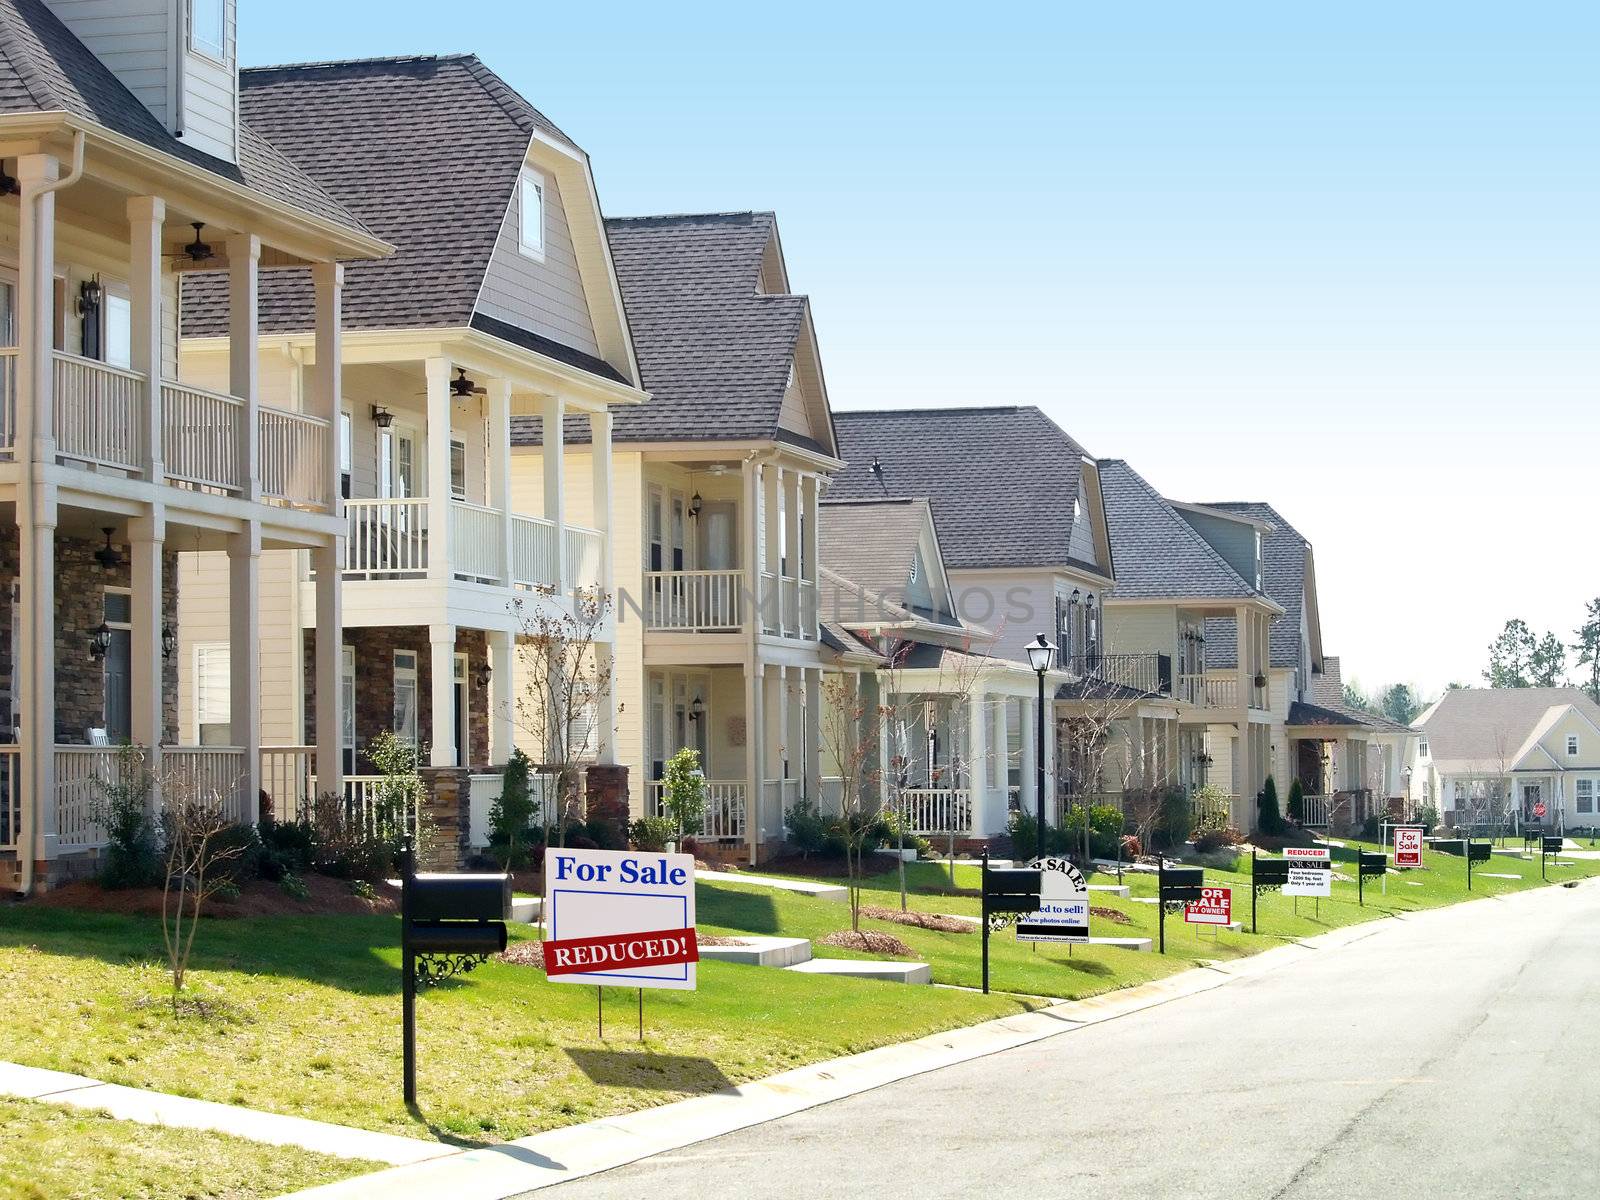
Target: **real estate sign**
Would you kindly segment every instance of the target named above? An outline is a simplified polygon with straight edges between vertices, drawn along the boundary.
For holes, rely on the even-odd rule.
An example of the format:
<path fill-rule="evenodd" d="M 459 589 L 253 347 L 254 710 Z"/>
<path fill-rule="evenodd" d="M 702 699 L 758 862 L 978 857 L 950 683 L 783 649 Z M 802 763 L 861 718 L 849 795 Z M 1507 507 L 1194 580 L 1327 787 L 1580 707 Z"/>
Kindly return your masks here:
<path fill-rule="evenodd" d="M 1326 897 L 1331 896 L 1332 871 L 1331 866 L 1331 851 L 1324 847 L 1286 847 L 1283 855 L 1289 862 L 1287 882 L 1281 887 L 1282 894 L 1292 896 Z"/>
<path fill-rule="evenodd" d="M 1029 865 L 1040 870 L 1040 910 L 1023 915 L 1017 926 L 1018 941 L 1085 943 L 1089 938 L 1089 895 L 1086 880 L 1077 867 L 1064 858 L 1045 857 L 1033 860 Z"/>
<path fill-rule="evenodd" d="M 689 855 L 551 848 L 546 850 L 543 955 L 548 978 L 553 982 L 598 984 L 694 990 L 698 955 L 695 928 L 694 859 Z"/>
<path fill-rule="evenodd" d="M 1423 864 L 1424 831 L 1422 827 L 1399 826 L 1393 829 L 1394 839 L 1395 867 L 1400 868 L 1420 868 Z"/>
<path fill-rule="evenodd" d="M 1184 916 L 1186 923 L 1206 925 L 1227 926 L 1232 923 L 1231 910 L 1231 889 L 1219 887 L 1203 887 L 1201 893 L 1201 898 L 1188 904 L 1185 908 Z"/>

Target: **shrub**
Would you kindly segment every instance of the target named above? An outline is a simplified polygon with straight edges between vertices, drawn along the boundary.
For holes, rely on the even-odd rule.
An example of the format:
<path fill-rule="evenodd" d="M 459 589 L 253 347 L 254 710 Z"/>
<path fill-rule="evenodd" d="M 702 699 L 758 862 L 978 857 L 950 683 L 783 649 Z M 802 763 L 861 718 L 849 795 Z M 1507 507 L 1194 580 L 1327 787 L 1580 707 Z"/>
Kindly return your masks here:
<path fill-rule="evenodd" d="M 1127 860 L 1135 860 L 1143 854 L 1143 846 L 1138 836 L 1132 833 L 1123 835 L 1120 841 L 1122 857 Z"/>
<path fill-rule="evenodd" d="M 1012 844 L 1013 857 L 1020 861 L 1026 861 L 1038 856 L 1039 843 L 1036 818 L 1027 811 L 1020 809 L 1011 812 L 1007 821 Z"/>
<path fill-rule="evenodd" d="M 1417 812 L 1416 821 L 1423 826 L 1425 835 L 1433 830 L 1441 822 L 1438 810 L 1431 802 L 1422 806 Z"/>
<path fill-rule="evenodd" d="M 309 889 L 302 879 L 298 875 L 290 873 L 282 876 L 278 882 L 280 891 L 294 899 L 303 901 L 309 899 Z"/>
<path fill-rule="evenodd" d="M 1227 824 L 1202 827 L 1194 836 L 1195 850 L 1199 853 L 1210 853 L 1223 848 L 1240 844 L 1244 839 L 1240 831 Z"/>
<path fill-rule="evenodd" d="M 630 833 L 634 845 L 638 850 L 656 852 L 665 850 L 669 842 L 673 842 L 676 832 L 675 824 L 669 819 L 662 817 L 642 817 L 633 822 Z"/>
<path fill-rule="evenodd" d="M 321 793 L 311 802 L 309 818 L 310 868 L 320 873 L 340 878 L 385 879 L 394 872 L 406 831 L 403 822 L 389 820 L 390 813 L 381 810 L 374 821 L 366 821 L 356 805 L 333 793 Z M 387 807 L 380 799 L 380 809 Z"/>
<path fill-rule="evenodd" d="M 350 882 L 349 886 L 352 894 L 362 899 L 370 901 L 377 899 L 377 893 L 375 887 L 370 881 L 363 879 L 355 879 Z"/>
<path fill-rule="evenodd" d="M 259 847 L 255 865 L 257 876 L 268 880 L 279 880 L 286 874 L 301 874 L 310 869 L 313 860 L 314 832 L 311 822 L 303 817 L 292 822 L 281 822 L 270 818 L 263 820 L 258 830 Z"/>
<path fill-rule="evenodd" d="M 1286 813 L 1288 820 L 1297 825 L 1303 824 L 1305 816 L 1304 791 L 1300 779 L 1294 778 L 1291 783 L 1286 800 Z"/>
<path fill-rule="evenodd" d="M 1159 847 L 1169 847 L 1178 845 L 1188 840 L 1192 826 L 1192 814 L 1189 801 L 1180 788 L 1169 788 L 1162 792 L 1158 801 L 1158 808 L 1153 838 Z"/>
<path fill-rule="evenodd" d="M 1270 774 L 1257 798 L 1258 818 L 1258 827 L 1263 833 L 1274 835 L 1282 833 L 1284 829 L 1284 822 L 1280 810 L 1277 790 L 1274 778 Z"/>
<path fill-rule="evenodd" d="M 791 844 L 804 857 L 825 853 L 829 846 L 829 832 L 830 822 L 819 814 L 810 802 L 802 799 L 785 813 L 785 821 Z"/>
<path fill-rule="evenodd" d="M 664 774 L 662 803 L 666 815 L 672 819 L 680 837 L 701 832 L 706 805 L 705 782 L 697 750 L 685 747 L 677 752 L 667 761 Z"/>
<path fill-rule="evenodd" d="M 514 749 L 503 771 L 501 790 L 491 806 L 489 814 L 489 848 L 504 870 L 515 870 L 527 865 L 529 858 L 528 848 L 534 840 L 534 832 L 531 828 L 536 809 L 531 783 L 531 759 L 519 748 Z"/>
<path fill-rule="evenodd" d="M 595 817 L 582 824 L 583 837 L 590 843 L 591 847 L 606 850 L 620 850 L 626 848 L 626 832 L 617 821 L 601 817 Z"/>
<path fill-rule="evenodd" d="M 235 884 L 259 877 L 263 847 L 255 826 L 231 823 L 212 838 L 213 851 L 218 859 L 216 873 L 220 881 Z"/>
<path fill-rule="evenodd" d="M 162 880 L 162 869 L 156 824 L 152 817 L 150 799 L 154 779 L 146 767 L 143 753 L 135 747 L 125 746 L 118 751 L 116 771 L 111 779 L 94 776 L 96 794 L 90 805 L 91 817 L 105 829 L 107 839 L 100 874 L 101 886 L 112 889 L 154 886 Z"/>

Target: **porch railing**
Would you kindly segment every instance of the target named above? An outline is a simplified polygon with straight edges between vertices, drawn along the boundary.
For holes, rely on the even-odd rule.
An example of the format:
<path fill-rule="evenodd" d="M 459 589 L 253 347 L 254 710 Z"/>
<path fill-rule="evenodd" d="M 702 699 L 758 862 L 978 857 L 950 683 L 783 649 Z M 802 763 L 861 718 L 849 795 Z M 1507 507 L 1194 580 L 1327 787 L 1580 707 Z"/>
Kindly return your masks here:
<path fill-rule="evenodd" d="M 22 815 L 22 795 L 20 769 L 20 746 L 0 746 L 0 851 L 16 851 L 21 835 Z"/>
<path fill-rule="evenodd" d="M 347 578 L 399 578 L 424 574 L 428 568 L 427 500 L 418 498 L 368 499 L 346 501 L 347 529 L 344 572 Z"/>
<path fill-rule="evenodd" d="M 1200 673 L 1184 673 L 1180 672 L 1177 677 L 1174 697 L 1181 702 L 1197 706 L 1205 706 L 1208 701 L 1207 677 Z"/>
<path fill-rule="evenodd" d="M 1238 706 L 1238 679 L 1232 675 L 1224 677 L 1208 677 L 1205 681 L 1206 702 L 1209 707 L 1232 708 Z"/>
<path fill-rule="evenodd" d="M 274 818 L 281 821 L 294 820 L 314 794 L 316 747 L 308 745 L 292 746 L 262 746 L 260 752 L 260 786 L 271 802 Z"/>
<path fill-rule="evenodd" d="M 1301 821 L 1302 826 L 1308 828 L 1326 828 L 1329 824 L 1331 808 L 1331 797 L 1327 795 L 1306 795 L 1302 797 L 1303 813 Z"/>
<path fill-rule="evenodd" d="M 57 746 L 54 751 L 57 843 L 63 848 L 84 849 L 102 846 L 106 839 L 102 828 L 94 818 L 105 788 L 122 781 L 122 765 L 118 748 L 91 746 Z"/>
<path fill-rule="evenodd" d="M 720 780 L 706 780 L 705 785 L 706 807 L 700 836 L 712 840 L 744 840 L 746 828 L 746 784 L 742 781 Z M 668 815 L 664 804 L 665 786 L 660 780 L 647 783 L 646 809 L 654 816 L 663 817 Z"/>
<path fill-rule="evenodd" d="M 598 530 L 569 524 L 564 527 L 564 552 L 568 586 L 572 588 L 585 589 L 597 586 L 600 580 L 600 566 L 603 535 Z"/>
<path fill-rule="evenodd" d="M 823 776 L 820 781 L 821 793 L 819 803 L 819 812 L 828 815 L 836 815 L 842 813 L 844 798 L 844 781 L 843 777 Z"/>
<path fill-rule="evenodd" d="M 134 471 L 140 468 L 145 447 L 142 419 L 146 398 L 146 381 L 143 375 L 57 350 L 53 356 L 56 449 L 61 458 Z"/>
<path fill-rule="evenodd" d="M 174 482 L 235 492 L 241 487 L 240 425 L 244 418 L 245 405 L 237 398 L 165 380 L 161 388 L 162 410 L 162 454 L 165 473 Z"/>
<path fill-rule="evenodd" d="M 450 553 L 452 571 L 455 575 L 469 579 L 493 583 L 503 580 L 504 540 L 502 536 L 501 513 L 497 510 L 457 500 L 450 504 Z"/>
<path fill-rule="evenodd" d="M 16 402 L 18 351 L 17 347 L 0 347 L 0 458 L 9 459 L 15 457 L 16 429 Z"/>
<path fill-rule="evenodd" d="M 258 445 L 260 490 L 263 497 L 288 504 L 324 508 L 328 506 L 328 475 L 325 465 L 329 442 L 329 422 L 322 418 L 261 405 L 259 410 Z"/>
<path fill-rule="evenodd" d="M 737 630 L 742 625 L 744 571 L 735 570 L 646 572 L 645 618 L 647 628 L 660 630 L 707 631 Z"/>
<path fill-rule="evenodd" d="M 1171 695 L 1173 682 L 1171 655 L 1151 652 L 1147 653 L 1073 655 L 1067 662 L 1067 669 L 1080 679 L 1104 682 L 1154 695 Z"/>
<path fill-rule="evenodd" d="M 252 807 L 240 793 L 239 783 L 243 777 L 246 751 L 239 747 L 164 747 L 162 751 L 162 779 L 176 779 L 191 790 L 192 798 L 206 803 L 217 802 L 230 823 L 253 823 L 258 814 L 246 808 Z"/>
<path fill-rule="evenodd" d="M 555 586 L 556 528 L 552 521 L 513 513 L 512 520 L 512 581 L 514 586 L 530 588 Z"/>
<path fill-rule="evenodd" d="M 962 834 L 970 831 L 972 820 L 972 792 L 966 789 L 904 789 L 899 792 L 899 809 L 907 824 L 908 832 L 924 836 L 952 833 Z"/>

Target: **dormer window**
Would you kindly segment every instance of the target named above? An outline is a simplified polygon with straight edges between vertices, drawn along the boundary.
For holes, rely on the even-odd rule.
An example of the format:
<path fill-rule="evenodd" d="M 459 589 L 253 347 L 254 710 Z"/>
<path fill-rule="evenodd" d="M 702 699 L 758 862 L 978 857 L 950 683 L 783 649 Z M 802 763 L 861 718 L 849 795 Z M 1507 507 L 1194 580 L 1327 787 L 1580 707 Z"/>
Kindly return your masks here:
<path fill-rule="evenodd" d="M 545 252 L 545 179 L 540 173 L 531 169 L 524 169 L 520 178 L 519 191 L 519 250 L 525 256 L 543 261 Z"/>
<path fill-rule="evenodd" d="M 918 581 L 921 571 L 921 558 L 920 551 L 914 551 L 910 566 L 908 577 L 908 584 L 914 586 Z"/>
<path fill-rule="evenodd" d="M 1580 754 L 1579 737 L 1575 734 L 1571 734 L 1566 737 L 1566 753 L 1568 757 L 1576 757 Z"/>
<path fill-rule="evenodd" d="M 190 48 L 220 62 L 226 61 L 226 0 L 190 0 Z"/>

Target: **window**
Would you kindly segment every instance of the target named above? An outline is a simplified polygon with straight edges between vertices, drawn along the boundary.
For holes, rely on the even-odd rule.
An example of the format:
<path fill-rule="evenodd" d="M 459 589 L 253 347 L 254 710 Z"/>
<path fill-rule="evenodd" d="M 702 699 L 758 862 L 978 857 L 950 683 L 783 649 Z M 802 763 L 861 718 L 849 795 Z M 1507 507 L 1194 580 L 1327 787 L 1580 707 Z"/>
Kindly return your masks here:
<path fill-rule="evenodd" d="M 545 253 L 545 215 L 544 211 L 545 181 L 539 173 L 526 168 L 521 175 L 519 190 L 519 248 L 522 254 L 542 261 Z"/>
<path fill-rule="evenodd" d="M 917 583 L 920 576 L 921 566 L 921 557 L 920 550 L 914 550 L 910 566 L 908 580 L 908 584 L 913 586 Z"/>
<path fill-rule="evenodd" d="M 1576 757 L 1580 754 L 1579 745 L 1579 737 L 1575 734 L 1571 734 L 1566 736 L 1566 753 L 1568 757 Z"/>
<path fill-rule="evenodd" d="M 392 730 L 398 739 L 414 748 L 418 746 L 418 656 L 416 652 L 396 650 L 393 654 L 393 715 Z"/>
<path fill-rule="evenodd" d="M 104 620 L 110 629 L 110 643 L 103 662 L 103 725 L 113 745 L 131 739 L 131 665 L 132 653 L 131 636 L 131 590 L 120 588 L 105 588 L 103 599 Z"/>
<path fill-rule="evenodd" d="M 464 441 L 452 438 L 450 445 L 450 484 L 452 499 L 467 500 L 466 469 L 466 449 Z"/>
<path fill-rule="evenodd" d="M 1576 783 L 1576 811 L 1580 814 L 1592 814 L 1594 810 L 1594 779 L 1578 779 Z"/>
<path fill-rule="evenodd" d="M 1418 751 L 1419 757 L 1426 758 L 1429 754 L 1429 746 L 1428 741 L 1424 738 L 1419 741 Z"/>
<path fill-rule="evenodd" d="M 352 646 L 344 645 L 341 654 L 341 694 L 342 698 L 341 729 L 342 752 L 345 774 L 355 774 L 356 712 L 356 687 L 355 652 Z"/>
<path fill-rule="evenodd" d="M 110 365 L 126 369 L 131 367 L 131 300 L 126 291 L 114 285 L 107 285 L 103 299 L 103 341 L 104 361 Z"/>
<path fill-rule="evenodd" d="M 340 485 L 342 498 L 350 500 L 352 493 L 353 449 L 352 417 L 350 413 L 342 411 L 339 418 Z"/>
<path fill-rule="evenodd" d="M 231 734 L 230 650 L 227 642 L 199 643 L 194 647 L 195 679 L 195 717 L 198 743 L 203 746 L 226 746 L 230 744 Z"/>
<path fill-rule="evenodd" d="M 220 61 L 225 60 L 225 42 L 226 0 L 190 0 L 190 48 Z"/>

